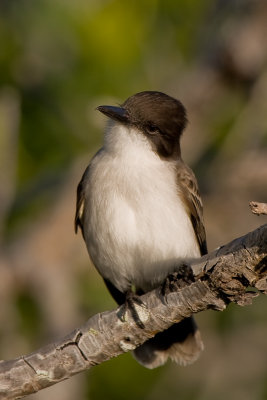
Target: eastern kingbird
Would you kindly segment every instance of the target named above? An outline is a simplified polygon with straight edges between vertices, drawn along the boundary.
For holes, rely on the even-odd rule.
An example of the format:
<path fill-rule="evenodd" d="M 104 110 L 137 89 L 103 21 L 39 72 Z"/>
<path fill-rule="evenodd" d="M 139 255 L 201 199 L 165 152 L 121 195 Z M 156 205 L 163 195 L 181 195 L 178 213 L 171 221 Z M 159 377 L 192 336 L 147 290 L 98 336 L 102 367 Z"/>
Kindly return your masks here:
<path fill-rule="evenodd" d="M 180 139 L 187 122 L 186 111 L 181 102 L 163 93 L 155 91 L 144 91 L 129 97 L 120 107 L 110 106 L 98 106 L 98 110 L 109 118 L 105 133 L 103 146 L 96 154 L 85 171 L 77 189 L 77 205 L 75 221 L 75 231 L 80 227 L 91 259 L 96 268 L 103 278 L 111 294 L 119 305 L 124 304 L 128 290 L 134 286 L 137 294 L 145 293 L 160 285 L 178 264 L 207 253 L 205 229 L 203 223 L 202 204 L 196 179 L 192 171 L 181 158 Z M 135 358 L 147 368 L 155 368 L 165 363 L 169 357 L 181 365 L 189 364 L 197 359 L 203 346 L 199 331 L 192 317 L 175 324 L 167 330 L 158 334 L 133 351 Z"/>

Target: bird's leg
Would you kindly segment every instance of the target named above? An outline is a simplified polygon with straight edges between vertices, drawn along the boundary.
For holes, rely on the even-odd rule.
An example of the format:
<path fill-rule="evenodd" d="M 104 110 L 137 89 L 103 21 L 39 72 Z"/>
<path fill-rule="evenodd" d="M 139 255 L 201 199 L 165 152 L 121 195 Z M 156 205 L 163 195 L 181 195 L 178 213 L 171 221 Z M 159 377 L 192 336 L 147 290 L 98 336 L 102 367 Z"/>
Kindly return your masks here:
<path fill-rule="evenodd" d="M 140 298 L 138 294 L 133 291 L 131 287 L 125 294 L 125 302 L 122 306 L 120 310 L 120 316 L 121 320 L 125 320 L 127 311 L 129 311 L 131 314 L 134 320 L 139 327 L 143 329 L 144 325 L 139 315 L 138 311 L 138 307 L 146 308 L 145 304 L 143 302 Z"/>
<path fill-rule="evenodd" d="M 137 308 L 143 307 L 141 308 L 145 309 L 146 307 L 142 301 L 139 296 L 145 294 L 141 290 L 135 291 L 134 287 L 130 287 L 126 292 L 119 291 L 108 279 L 103 279 L 107 287 L 115 301 L 121 306 L 118 313 L 118 317 L 123 321 L 127 320 L 126 319 L 126 314 L 128 310 L 133 317 L 136 323 L 139 327 L 143 328 L 144 326 L 138 313 Z"/>
<path fill-rule="evenodd" d="M 177 271 L 173 272 L 174 273 L 169 274 L 163 283 L 161 289 L 161 293 L 164 297 L 167 294 L 182 288 L 194 282 L 195 280 L 191 266 L 186 264 L 185 262 L 178 267 Z"/>

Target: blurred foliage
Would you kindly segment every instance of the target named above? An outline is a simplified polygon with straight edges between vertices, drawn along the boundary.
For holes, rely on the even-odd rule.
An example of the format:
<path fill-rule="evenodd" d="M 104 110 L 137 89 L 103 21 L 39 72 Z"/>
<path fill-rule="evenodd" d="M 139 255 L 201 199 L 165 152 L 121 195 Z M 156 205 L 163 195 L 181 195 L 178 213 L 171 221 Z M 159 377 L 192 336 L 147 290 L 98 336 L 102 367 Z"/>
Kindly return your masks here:
<path fill-rule="evenodd" d="M 97 400 L 103 399 L 118 400 L 122 400 L 126 398 L 130 400 L 145 398 L 149 393 L 155 383 L 162 373 L 162 369 L 157 369 L 152 371 L 146 370 L 137 363 L 132 362 L 132 357 L 128 354 L 126 354 L 113 360 L 111 366 L 111 362 L 107 362 L 97 367 L 95 372 L 91 371 L 88 375 L 88 397 Z M 117 373 L 121 371 L 127 371 L 123 378 Z"/>
<path fill-rule="evenodd" d="M 18 328 L 19 332 L 36 345 L 38 344 L 37 338 L 41 337 L 42 331 L 42 320 L 43 322 L 42 311 L 36 301 L 36 297 L 32 295 L 29 290 L 21 292 L 19 290 L 16 294 L 15 303 L 17 310 L 19 318 Z"/>
<path fill-rule="evenodd" d="M 88 268 L 88 258 L 80 236 L 76 240 L 72 232 L 76 185 L 91 155 L 101 144 L 104 121 L 94 110 L 99 104 L 123 102 L 127 97 L 141 90 L 161 90 L 181 99 L 188 110 L 190 124 L 183 139 L 184 158 L 194 167 L 204 198 L 208 243 L 211 248 L 253 229 L 258 223 L 253 216 L 248 215 L 247 200 L 267 201 L 266 179 L 267 132 L 266 107 L 267 96 L 266 35 L 267 3 L 263 0 L 178 0 L 145 0 L 141 1 L 105 0 L 0 0 L 0 263 L 0 299 L 3 306 L 0 311 L 0 343 L 1 357 L 15 357 L 24 352 L 28 352 L 77 326 L 90 315 L 115 306 L 95 270 Z M 31 398 L 72 399 L 160 399 L 164 397 L 203 400 L 228 398 L 238 400 L 267 399 L 266 379 L 267 367 L 262 348 L 267 333 L 265 312 L 267 300 L 263 297 L 256 300 L 251 308 L 232 305 L 223 313 L 211 312 L 198 316 L 207 350 L 196 364 L 185 369 L 170 364 L 155 371 L 148 371 L 137 364 L 130 355 L 125 355 L 95 368 L 79 377 L 72 378 L 67 388 L 62 384 L 39 393 Z"/>

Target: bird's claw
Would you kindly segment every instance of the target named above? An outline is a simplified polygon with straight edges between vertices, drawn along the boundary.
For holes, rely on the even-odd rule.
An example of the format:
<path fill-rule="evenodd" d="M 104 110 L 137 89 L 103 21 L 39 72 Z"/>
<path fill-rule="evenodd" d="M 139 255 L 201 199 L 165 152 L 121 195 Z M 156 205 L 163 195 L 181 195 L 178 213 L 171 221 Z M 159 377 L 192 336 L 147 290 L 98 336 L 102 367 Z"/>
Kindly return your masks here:
<path fill-rule="evenodd" d="M 162 283 L 161 292 L 162 296 L 164 296 L 170 293 L 180 289 L 194 282 L 195 280 L 191 266 L 188 265 L 184 263 L 180 266 L 179 266 L 178 270 L 168 275 L 163 284 Z"/>
<path fill-rule="evenodd" d="M 132 290 L 127 290 L 126 295 L 125 303 L 121 306 L 120 311 L 120 319 L 125 322 L 126 321 L 126 317 L 127 311 L 129 311 L 137 325 L 141 328 L 144 329 L 144 325 L 139 315 L 137 308 L 141 307 L 146 309 L 146 306 L 140 298 L 139 296 L 132 292 Z"/>

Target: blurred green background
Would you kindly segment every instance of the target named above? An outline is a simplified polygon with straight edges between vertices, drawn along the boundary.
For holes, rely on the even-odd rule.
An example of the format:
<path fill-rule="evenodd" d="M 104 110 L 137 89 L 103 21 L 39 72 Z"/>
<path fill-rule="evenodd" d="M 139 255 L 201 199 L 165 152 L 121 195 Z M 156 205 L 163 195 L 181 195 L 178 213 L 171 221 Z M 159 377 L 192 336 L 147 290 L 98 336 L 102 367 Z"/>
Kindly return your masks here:
<path fill-rule="evenodd" d="M 105 119 L 94 110 L 99 104 L 119 104 L 129 96 L 141 90 L 160 90 L 180 99 L 186 106 L 190 122 L 182 141 L 184 159 L 192 166 L 198 178 L 204 202 L 208 244 L 210 250 L 265 223 L 267 218 L 253 216 L 247 207 L 250 200 L 267 201 L 267 46 L 267 2 L 263 0 L 204 0 L 200 2 L 191 0 L 147 0 L 139 1 L 103 0 L 0 0 L 0 302 L 0 358 L 9 359 L 29 352 L 69 332 L 95 313 L 116 307 L 90 262 L 80 234 L 75 237 L 73 229 L 77 184 L 90 158 L 101 145 Z M 249 307 L 243 308 L 232 305 L 223 313 L 207 312 L 197 316 L 205 344 L 205 351 L 194 365 L 184 368 L 171 364 L 153 371 L 142 368 L 127 354 L 34 395 L 32 399 L 68 400 L 129 399 L 159 400 L 166 397 L 170 400 L 178 398 L 188 400 L 233 399 L 238 400 L 267 399 L 267 300 L 262 295 Z"/>

